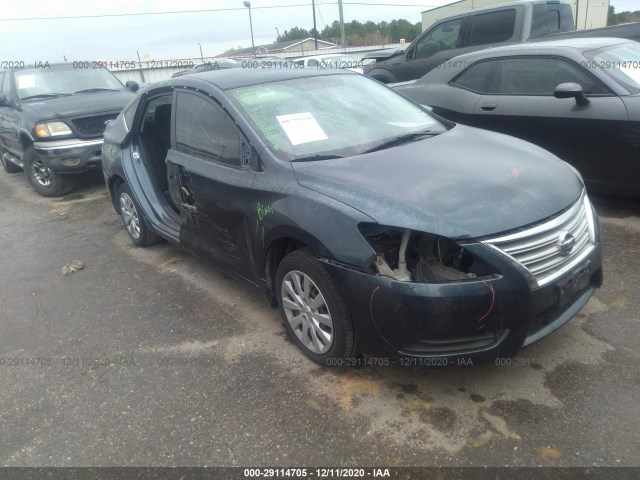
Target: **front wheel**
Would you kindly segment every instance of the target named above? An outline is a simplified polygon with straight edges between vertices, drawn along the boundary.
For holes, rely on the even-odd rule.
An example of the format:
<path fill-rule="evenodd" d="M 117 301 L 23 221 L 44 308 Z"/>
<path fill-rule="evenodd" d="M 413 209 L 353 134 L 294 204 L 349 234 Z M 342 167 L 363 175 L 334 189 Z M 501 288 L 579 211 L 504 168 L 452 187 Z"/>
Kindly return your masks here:
<path fill-rule="evenodd" d="M 68 175 L 63 175 L 58 172 L 51 170 L 42 160 L 32 147 L 28 147 L 25 151 L 23 160 L 25 175 L 32 186 L 40 195 L 48 197 L 54 197 L 61 196 L 71 191 L 73 187 L 73 183 Z"/>
<path fill-rule="evenodd" d="M 162 239 L 156 234 L 150 230 L 145 220 L 137 203 L 133 198 L 131 191 L 127 185 L 123 183 L 118 190 L 118 202 L 121 215 L 125 226 L 130 237 L 135 244 L 142 247 L 147 247 L 159 242 Z"/>
<path fill-rule="evenodd" d="M 276 276 L 278 301 L 285 328 L 291 340 L 312 360 L 320 364 L 328 366 L 343 364 L 335 360 L 343 360 L 355 357 L 357 347 L 350 312 L 330 274 L 324 265 L 309 250 L 297 250 L 286 256 L 279 265 Z"/>

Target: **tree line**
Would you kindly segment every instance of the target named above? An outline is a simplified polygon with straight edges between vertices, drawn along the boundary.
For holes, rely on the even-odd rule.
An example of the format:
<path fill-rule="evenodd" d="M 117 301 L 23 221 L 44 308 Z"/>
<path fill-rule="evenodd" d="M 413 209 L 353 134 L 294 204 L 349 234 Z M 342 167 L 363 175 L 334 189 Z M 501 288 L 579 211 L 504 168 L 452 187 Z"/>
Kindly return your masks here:
<path fill-rule="evenodd" d="M 627 11 L 616 13 L 614 6 L 609 6 L 608 20 L 607 25 L 616 25 L 625 23 L 634 22 L 640 21 L 640 11 Z"/>
<path fill-rule="evenodd" d="M 404 19 L 399 19 L 388 22 L 384 21 L 377 23 L 370 21 L 364 23 L 354 20 L 345 24 L 345 34 L 346 46 L 356 46 L 391 43 L 397 43 L 403 38 L 408 43 L 412 41 L 422 32 L 422 22 L 413 24 Z M 276 42 L 281 42 L 314 37 L 314 29 L 306 29 L 299 27 L 294 27 L 277 36 Z M 318 32 L 318 39 L 338 44 L 341 42 L 340 23 L 336 20 Z"/>

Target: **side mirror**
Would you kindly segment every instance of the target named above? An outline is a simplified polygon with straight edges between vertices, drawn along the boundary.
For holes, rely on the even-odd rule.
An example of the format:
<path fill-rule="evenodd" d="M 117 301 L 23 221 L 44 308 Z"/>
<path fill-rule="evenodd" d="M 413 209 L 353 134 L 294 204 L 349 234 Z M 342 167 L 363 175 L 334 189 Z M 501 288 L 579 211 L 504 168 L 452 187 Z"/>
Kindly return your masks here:
<path fill-rule="evenodd" d="M 125 83 L 125 87 L 133 92 L 137 92 L 139 88 L 139 84 L 135 81 L 131 80 L 129 80 Z"/>
<path fill-rule="evenodd" d="M 579 84 L 575 83 L 562 83 L 557 86 L 554 91 L 554 97 L 560 99 L 571 98 L 575 98 L 576 103 L 580 106 L 585 106 L 590 103 L 584 94 L 582 88 Z"/>
<path fill-rule="evenodd" d="M 8 98 L 3 94 L 0 94 L 0 107 L 8 107 L 10 106 L 10 102 Z"/>

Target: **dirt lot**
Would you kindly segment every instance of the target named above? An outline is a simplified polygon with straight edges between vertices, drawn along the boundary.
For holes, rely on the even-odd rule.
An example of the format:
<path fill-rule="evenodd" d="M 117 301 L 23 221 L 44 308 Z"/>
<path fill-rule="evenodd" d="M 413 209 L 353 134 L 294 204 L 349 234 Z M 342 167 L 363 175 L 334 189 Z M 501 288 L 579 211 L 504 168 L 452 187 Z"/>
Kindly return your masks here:
<path fill-rule="evenodd" d="M 32 192 L 22 175 L 0 173 L 0 339 L 0 464 L 10 466 L 182 465 L 187 466 L 285 465 L 366 466 L 490 465 L 602 466 L 639 465 L 640 328 L 640 202 L 606 198 L 594 198 L 603 223 L 605 248 L 605 284 L 578 317 L 549 338 L 525 350 L 509 364 L 430 370 L 390 368 L 366 368 L 336 371 L 311 364 L 287 339 L 277 313 L 261 295 L 165 242 L 149 249 L 135 248 L 110 204 L 100 175 L 85 177 L 86 186 L 61 199 L 45 199 Z M 82 270 L 63 276 L 62 267 L 74 260 L 85 262 Z"/>

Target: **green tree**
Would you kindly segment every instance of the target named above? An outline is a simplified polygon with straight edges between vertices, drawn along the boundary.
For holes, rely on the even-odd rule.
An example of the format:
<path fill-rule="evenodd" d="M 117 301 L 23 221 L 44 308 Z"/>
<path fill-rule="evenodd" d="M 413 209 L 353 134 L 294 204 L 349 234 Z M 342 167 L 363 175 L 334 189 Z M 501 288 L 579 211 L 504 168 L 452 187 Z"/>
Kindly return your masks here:
<path fill-rule="evenodd" d="M 299 27 L 294 27 L 289 30 L 285 30 L 282 35 L 278 35 L 276 42 L 281 42 L 295 40 L 300 40 L 308 38 L 313 36 L 310 31 Z M 313 29 L 310 30 L 313 31 Z"/>

